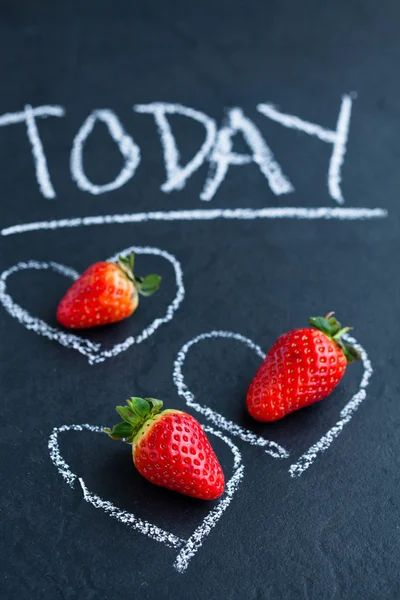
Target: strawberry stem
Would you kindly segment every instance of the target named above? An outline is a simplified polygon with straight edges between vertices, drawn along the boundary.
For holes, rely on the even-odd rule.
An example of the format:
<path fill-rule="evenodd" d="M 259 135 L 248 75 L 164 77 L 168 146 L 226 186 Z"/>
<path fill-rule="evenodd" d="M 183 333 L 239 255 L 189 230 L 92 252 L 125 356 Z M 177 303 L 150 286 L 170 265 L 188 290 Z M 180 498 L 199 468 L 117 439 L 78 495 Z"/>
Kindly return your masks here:
<path fill-rule="evenodd" d="M 309 320 L 310 325 L 319 330 L 330 338 L 343 352 L 349 364 L 361 358 L 361 353 L 355 348 L 341 339 L 342 336 L 352 329 L 351 327 L 342 327 L 339 321 L 333 316 L 335 313 L 331 312 L 324 317 L 310 317 Z"/>
<path fill-rule="evenodd" d="M 123 420 L 123 421 L 113 426 L 113 428 L 103 428 L 103 431 L 113 439 L 123 441 L 131 444 L 133 440 L 145 423 L 159 413 L 163 405 L 162 401 L 157 399 L 149 398 L 132 397 L 126 401 L 128 406 L 117 406 L 116 410 Z"/>
<path fill-rule="evenodd" d="M 119 267 L 135 286 L 139 294 L 146 296 L 150 296 L 158 290 L 161 282 L 161 276 L 154 274 L 148 275 L 145 277 L 136 276 L 133 271 L 134 267 L 135 256 L 133 252 L 128 257 L 120 255 L 117 262 Z"/>
<path fill-rule="evenodd" d="M 343 335 L 352 329 L 351 327 L 345 327 L 341 329 L 333 336 L 333 339 L 336 341 L 340 339 Z"/>
<path fill-rule="evenodd" d="M 134 282 L 134 277 L 133 272 L 135 256 L 133 252 L 128 256 L 126 257 L 127 256 L 120 255 L 118 259 L 117 263 L 120 268 L 129 279 L 133 282 Z"/>

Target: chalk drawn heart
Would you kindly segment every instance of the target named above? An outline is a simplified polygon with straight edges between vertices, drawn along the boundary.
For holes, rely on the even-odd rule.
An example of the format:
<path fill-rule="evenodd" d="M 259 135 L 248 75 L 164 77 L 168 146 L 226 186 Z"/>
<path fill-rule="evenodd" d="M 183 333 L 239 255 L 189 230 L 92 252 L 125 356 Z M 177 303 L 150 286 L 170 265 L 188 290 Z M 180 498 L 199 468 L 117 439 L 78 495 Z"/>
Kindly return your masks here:
<path fill-rule="evenodd" d="M 30 269 L 37 270 L 52 270 L 73 280 L 77 279 L 79 275 L 74 269 L 54 262 L 42 262 L 34 261 L 20 262 L 4 272 L 0 276 L 0 301 L 8 313 L 28 329 L 34 331 L 38 334 L 56 341 L 65 347 L 74 349 L 86 357 L 91 365 L 102 362 L 108 358 L 113 357 L 126 350 L 132 345 L 141 343 L 149 337 L 163 324 L 171 320 L 185 296 L 182 268 L 178 260 L 171 254 L 166 251 L 152 247 L 140 247 L 132 246 L 119 252 L 107 260 L 114 261 L 121 255 L 126 256 L 131 253 L 153 255 L 162 257 L 171 263 L 174 269 L 176 284 L 176 294 L 163 316 L 155 319 L 137 336 L 129 336 L 121 343 L 116 344 L 110 350 L 102 350 L 101 344 L 92 342 L 88 339 L 73 334 L 59 328 L 51 326 L 44 321 L 29 314 L 26 310 L 16 303 L 8 293 L 6 283 L 9 276 L 17 272 Z"/>
<path fill-rule="evenodd" d="M 203 427 L 206 432 L 218 437 L 228 445 L 233 455 L 233 474 L 226 483 L 225 491 L 218 503 L 212 507 L 210 511 L 188 539 L 181 538 L 172 533 L 160 528 L 154 524 L 143 520 L 131 513 L 120 509 L 110 502 L 103 499 L 89 490 L 81 477 L 74 473 L 60 454 L 58 434 L 70 431 L 77 431 L 81 432 L 85 430 L 96 433 L 103 433 L 103 427 L 86 424 L 81 425 L 64 425 L 53 429 L 48 442 L 51 460 L 70 487 L 74 487 L 75 482 L 78 481 L 81 487 L 84 499 L 98 509 L 103 510 L 106 514 L 138 531 L 146 536 L 179 551 L 172 565 L 179 573 L 183 573 L 188 567 L 190 561 L 201 547 L 205 539 L 218 522 L 228 507 L 243 477 L 244 469 L 241 460 L 241 455 L 236 445 L 227 437 L 220 432 L 208 426 Z"/>
<path fill-rule="evenodd" d="M 257 435 L 250 431 L 227 419 L 221 414 L 213 410 L 209 407 L 196 402 L 193 394 L 185 383 L 182 369 L 189 351 L 194 345 L 202 341 L 214 338 L 219 338 L 237 341 L 242 343 L 251 349 L 263 360 L 265 355 L 261 348 L 251 340 L 237 333 L 226 331 L 212 331 L 199 335 L 185 344 L 180 350 L 174 363 L 173 378 L 179 395 L 184 398 L 188 406 L 202 414 L 218 427 L 226 430 L 231 434 L 252 445 L 265 448 L 265 452 L 275 458 L 289 458 L 289 452 L 277 443 Z M 364 371 L 357 391 L 341 410 L 338 421 L 314 444 L 290 466 L 289 471 L 291 477 L 297 477 L 310 467 L 317 457 L 329 448 L 335 438 L 339 436 L 344 427 L 350 420 L 366 396 L 366 389 L 373 371 L 371 364 L 366 351 L 354 338 L 347 334 L 342 337 L 360 351 Z"/>

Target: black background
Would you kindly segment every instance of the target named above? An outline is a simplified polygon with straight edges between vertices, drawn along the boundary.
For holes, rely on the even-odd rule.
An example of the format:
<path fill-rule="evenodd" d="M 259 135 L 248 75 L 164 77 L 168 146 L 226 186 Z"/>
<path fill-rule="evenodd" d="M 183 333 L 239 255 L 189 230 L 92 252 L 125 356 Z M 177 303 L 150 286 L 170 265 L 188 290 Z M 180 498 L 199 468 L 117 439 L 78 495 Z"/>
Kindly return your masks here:
<path fill-rule="evenodd" d="M 90 366 L 83 356 L 24 329 L 1 308 L 1 442 L 0 463 L 2 496 L 1 595 L 5 598 L 207 598 L 211 599 L 318 598 L 400 598 L 398 487 L 399 483 L 398 332 L 399 285 L 398 262 L 400 87 L 398 74 L 400 5 L 395 1 L 281 2 L 152 2 L 2 2 L 0 6 L 0 114 L 22 110 L 26 103 L 65 105 L 66 117 L 37 120 L 57 198 L 48 201 L 39 192 L 24 124 L 0 128 L 1 226 L 67 217 L 177 209 L 334 206 L 325 184 L 331 146 L 273 123 L 256 111 L 259 102 L 273 102 L 286 111 L 334 130 L 342 94 L 356 91 L 343 174 L 344 206 L 388 209 L 388 219 L 366 221 L 278 220 L 143 223 L 36 232 L 0 238 L 1 271 L 23 260 L 56 261 L 80 270 L 131 245 L 160 247 L 175 255 L 183 266 L 186 296 L 174 319 L 142 344 L 98 365 Z M 53 427 L 71 423 L 113 424 L 115 406 L 131 395 L 160 396 L 168 407 L 186 408 L 172 381 L 173 363 L 181 345 L 201 333 L 220 328 L 239 332 L 267 349 L 279 334 L 331 309 L 355 329 L 355 335 L 368 352 L 374 371 L 364 404 L 331 447 L 298 480 L 289 477 L 290 460 L 277 460 L 235 438 L 245 463 L 245 476 L 227 511 L 182 575 L 172 569 L 176 552 L 124 526 L 84 501 L 80 490 L 68 487 L 50 460 L 47 443 Z M 134 114 L 131 105 L 155 101 L 177 102 L 203 111 L 221 123 L 226 107 L 239 106 L 258 125 L 297 191 L 286 197 L 275 197 L 256 165 L 232 168 L 209 205 L 198 199 L 208 171 L 205 164 L 181 190 L 167 195 L 159 190 L 165 176 L 160 140 L 151 116 Z M 362 372 L 361 364 L 350 368 L 339 388 L 326 401 L 273 425 L 253 425 L 243 412 L 244 393 L 260 361 L 253 352 L 236 342 L 216 340 L 194 346 L 184 367 L 185 380 L 199 400 L 258 433 L 286 445 L 295 460 L 336 423 L 341 408 L 357 390 Z M 96 494 L 185 538 L 198 526 L 209 507 L 151 486 L 134 473 L 128 448 L 91 433 L 65 433 L 60 446 L 66 460 Z M 112 108 L 141 149 L 142 160 L 133 179 L 116 191 L 97 196 L 79 190 L 69 174 L 69 158 L 73 137 L 94 108 Z M 30 312 L 54 324 L 55 306 L 69 283 L 56 273 L 26 272 L 9 279 L 9 293 Z M 163 311 L 175 293 L 173 270 L 162 259 L 144 256 L 137 259 L 138 272 L 160 270 L 165 277 L 159 294 L 142 302 L 137 318 L 93 335 L 107 343 L 126 338 Z M 103 125 L 97 125 L 87 145 L 84 158 L 88 176 L 98 184 L 113 180 L 122 162 Z M 200 128 L 177 116 L 172 124 L 185 161 L 201 143 Z M 232 460 L 223 442 L 212 441 L 228 475 Z"/>

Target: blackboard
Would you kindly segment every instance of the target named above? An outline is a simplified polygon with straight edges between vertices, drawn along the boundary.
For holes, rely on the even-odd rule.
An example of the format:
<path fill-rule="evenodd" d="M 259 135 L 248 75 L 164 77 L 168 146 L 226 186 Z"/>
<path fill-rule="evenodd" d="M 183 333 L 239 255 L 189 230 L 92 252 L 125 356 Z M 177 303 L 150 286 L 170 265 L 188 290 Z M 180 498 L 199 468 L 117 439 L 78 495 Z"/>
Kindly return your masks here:
<path fill-rule="evenodd" d="M 398 75 L 400 5 L 396 2 L 256 2 L 98 2 L 2 2 L 0 30 L 0 147 L 1 215 L 0 258 L 2 539 L 0 561 L 2 598 L 190 598 L 195 599 L 399 598 L 399 504 L 398 309 L 400 85 Z M 213 503 L 200 502 L 154 487 L 135 473 L 128 446 L 109 440 L 99 429 L 115 422 L 114 406 L 132 395 L 150 395 L 195 416 L 206 428 L 229 482 L 225 496 Z M 363 360 L 350 368 L 330 398 L 273 424 L 254 423 L 244 409 L 245 392 L 265 352 L 282 332 L 306 325 L 308 316 L 335 310 L 362 351 Z M 54 309 L 73 278 L 91 264 L 135 247 L 138 273 L 158 272 L 164 277 L 161 289 L 129 321 L 71 338 L 58 329 Z"/>

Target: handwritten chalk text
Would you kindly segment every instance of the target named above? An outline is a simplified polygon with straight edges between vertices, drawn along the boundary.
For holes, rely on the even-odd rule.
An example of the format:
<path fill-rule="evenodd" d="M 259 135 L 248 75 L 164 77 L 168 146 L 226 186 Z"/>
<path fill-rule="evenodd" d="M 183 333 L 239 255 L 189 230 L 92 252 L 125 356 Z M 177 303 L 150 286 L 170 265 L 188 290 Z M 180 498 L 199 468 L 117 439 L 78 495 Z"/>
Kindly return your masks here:
<path fill-rule="evenodd" d="M 206 202 L 213 200 L 230 169 L 240 166 L 255 165 L 264 177 L 271 192 L 276 196 L 287 195 L 295 192 L 295 182 L 290 180 L 283 166 L 278 161 L 264 134 L 239 106 L 226 109 L 226 117 L 220 127 L 212 117 L 201 111 L 178 104 L 163 102 L 133 105 L 134 113 L 153 117 L 160 139 L 164 162 L 166 178 L 159 188 L 164 194 L 183 189 L 190 178 L 201 166 L 208 165 L 208 173 L 203 188 L 199 193 L 200 200 Z M 113 110 L 104 108 L 93 110 L 86 118 L 73 139 L 69 162 L 71 177 L 79 189 L 93 195 L 98 195 L 118 189 L 127 184 L 134 176 L 140 165 L 142 154 L 138 144 Z M 304 133 L 324 143 L 332 145 L 332 151 L 327 170 L 327 186 L 330 197 L 338 204 L 345 203 L 341 186 L 342 178 L 341 174 L 346 151 L 352 107 L 352 96 L 344 95 L 341 100 L 335 130 L 304 120 L 300 117 L 282 112 L 270 103 L 260 103 L 257 107 L 258 113 L 288 129 Z M 28 140 L 31 148 L 38 189 L 44 198 L 52 199 L 56 196 L 40 132 L 40 119 L 66 116 L 66 109 L 61 106 L 34 106 L 26 105 L 23 111 L 0 115 L 0 127 L 25 123 Z M 103 122 L 123 161 L 122 169 L 110 182 L 101 184 L 91 181 L 84 167 L 85 145 L 97 122 Z M 204 131 L 204 139 L 194 156 L 184 165 L 181 161 L 181 155 L 170 120 L 172 115 L 191 120 Z M 240 135 L 249 150 L 248 154 L 233 151 L 234 138 Z"/>

